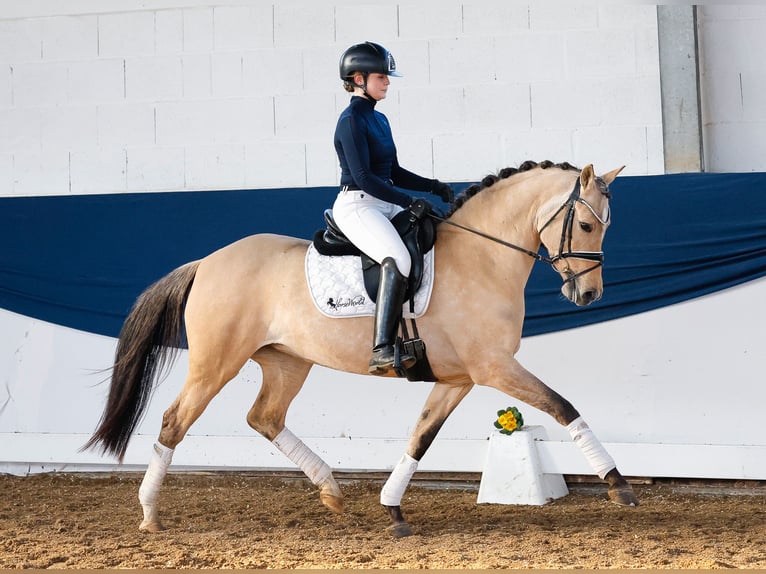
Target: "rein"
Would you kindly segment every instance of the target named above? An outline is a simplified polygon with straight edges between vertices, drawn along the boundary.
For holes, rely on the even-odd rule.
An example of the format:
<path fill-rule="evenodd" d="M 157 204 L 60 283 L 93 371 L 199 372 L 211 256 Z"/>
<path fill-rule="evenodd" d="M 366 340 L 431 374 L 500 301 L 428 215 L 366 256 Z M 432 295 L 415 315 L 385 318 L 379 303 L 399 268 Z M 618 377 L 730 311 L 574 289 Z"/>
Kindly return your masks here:
<path fill-rule="evenodd" d="M 432 212 L 428 214 L 431 218 L 464 230 L 525 254 L 538 261 L 547 263 L 555 268 L 555 264 L 561 260 L 565 261 L 570 258 L 597 262 L 594 265 L 576 274 L 567 269 L 562 272 L 566 274 L 565 284 L 585 274 L 602 266 L 604 259 L 604 251 L 584 252 L 572 251 L 571 246 L 573 230 L 575 204 L 580 203 L 586 206 L 601 224 L 607 226 L 610 221 L 610 214 L 607 214 L 606 219 L 602 219 L 588 202 L 580 197 L 580 181 L 578 177 L 570 195 L 566 201 L 548 220 L 540 229 L 538 233 L 542 233 L 562 211 L 566 209 L 566 214 L 564 219 L 558 253 L 553 258 L 506 241 L 483 232 L 479 230 L 462 225 L 449 220 Z M 565 243 L 569 250 L 564 252 Z"/>

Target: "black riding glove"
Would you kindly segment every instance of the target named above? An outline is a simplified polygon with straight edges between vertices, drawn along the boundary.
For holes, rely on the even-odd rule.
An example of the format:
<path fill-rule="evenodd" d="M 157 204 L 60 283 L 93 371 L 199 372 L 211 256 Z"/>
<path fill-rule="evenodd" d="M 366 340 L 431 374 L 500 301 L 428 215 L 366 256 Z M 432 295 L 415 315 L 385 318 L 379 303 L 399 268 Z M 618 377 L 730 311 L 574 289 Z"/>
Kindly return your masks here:
<path fill-rule="evenodd" d="M 424 218 L 433 210 L 432 205 L 426 199 L 418 198 L 413 201 L 408 207 L 407 210 L 409 213 L 410 221 L 413 222 Z"/>
<path fill-rule="evenodd" d="M 451 204 L 454 199 L 454 192 L 452 188 L 449 184 L 442 182 L 438 180 L 434 180 L 430 193 L 439 196 L 445 203 Z"/>

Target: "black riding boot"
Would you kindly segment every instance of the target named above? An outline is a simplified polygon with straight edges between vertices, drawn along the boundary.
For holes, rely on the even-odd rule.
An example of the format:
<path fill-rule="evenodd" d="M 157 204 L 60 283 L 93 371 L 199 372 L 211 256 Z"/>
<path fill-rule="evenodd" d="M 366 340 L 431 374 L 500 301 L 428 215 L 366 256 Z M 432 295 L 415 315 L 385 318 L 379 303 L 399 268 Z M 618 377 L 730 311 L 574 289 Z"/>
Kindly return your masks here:
<path fill-rule="evenodd" d="M 380 275 L 374 323 L 374 338 L 372 356 L 369 365 L 369 373 L 376 375 L 381 375 L 386 373 L 393 367 L 395 359 L 394 345 L 407 285 L 407 278 L 400 274 L 393 258 L 385 258 L 380 266 Z M 400 359 L 400 365 L 408 369 L 416 362 L 416 358 L 410 355 L 401 354 Z"/>

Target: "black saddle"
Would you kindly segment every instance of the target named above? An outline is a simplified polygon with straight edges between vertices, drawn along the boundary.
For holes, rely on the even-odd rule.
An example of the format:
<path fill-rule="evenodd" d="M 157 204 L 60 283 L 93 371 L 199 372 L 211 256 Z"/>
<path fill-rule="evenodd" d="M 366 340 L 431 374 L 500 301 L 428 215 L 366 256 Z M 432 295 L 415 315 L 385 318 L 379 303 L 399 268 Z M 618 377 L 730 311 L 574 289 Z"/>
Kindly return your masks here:
<path fill-rule="evenodd" d="M 412 207 L 397 214 L 391 221 L 409 251 L 411 258 L 411 268 L 405 301 L 412 298 L 422 282 L 424 269 L 424 256 L 434 245 L 436 234 L 435 221 L 424 212 Z M 376 302 L 380 272 L 380 265 L 353 245 L 335 223 L 331 209 L 325 209 L 324 217 L 327 228 L 318 230 L 314 235 L 313 242 L 316 249 L 320 254 L 332 256 L 343 255 L 358 255 L 361 259 L 365 289 L 372 300 Z"/>

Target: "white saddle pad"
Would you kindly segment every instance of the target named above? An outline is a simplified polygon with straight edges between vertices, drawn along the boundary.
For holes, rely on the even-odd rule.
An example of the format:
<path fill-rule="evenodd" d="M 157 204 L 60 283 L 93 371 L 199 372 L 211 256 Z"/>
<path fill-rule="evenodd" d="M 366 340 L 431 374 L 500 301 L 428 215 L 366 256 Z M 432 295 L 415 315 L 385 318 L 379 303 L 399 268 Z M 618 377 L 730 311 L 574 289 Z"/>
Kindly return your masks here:
<path fill-rule="evenodd" d="M 310 293 L 315 305 L 320 312 L 329 317 L 354 317 L 374 315 L 375 302 L 370 299 L 365 289 L 359 256 L 326 256 L 319 253 L 311 243 L 308 249 L 305 261 L 306 275 Z M 429 304 L 433 283 L 433 248 L 424 256 L 424 266 L 423 279 L 414 299 L 414 314 L 409 312 L 409 301 L 403 305 L 403 316 L 418 318 L 425 312 Z"/>

